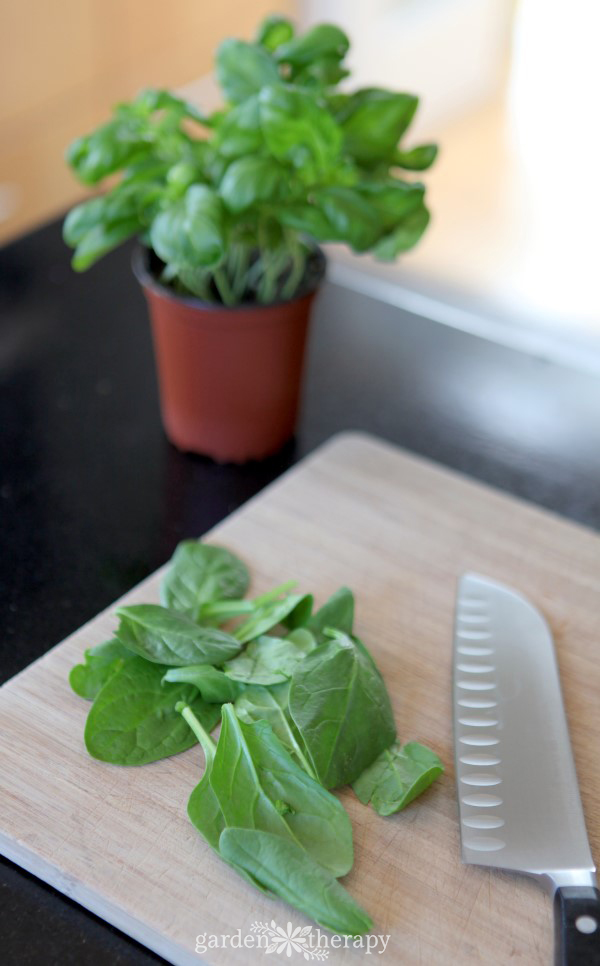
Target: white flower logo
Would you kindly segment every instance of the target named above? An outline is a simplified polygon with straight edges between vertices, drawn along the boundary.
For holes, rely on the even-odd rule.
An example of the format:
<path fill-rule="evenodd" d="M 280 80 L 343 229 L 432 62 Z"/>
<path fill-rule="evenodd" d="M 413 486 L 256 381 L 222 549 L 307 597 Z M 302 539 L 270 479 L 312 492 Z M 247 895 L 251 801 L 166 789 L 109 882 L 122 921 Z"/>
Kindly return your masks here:
<path fill-rule="evenodd" d="M 309 937 L 312 931 L 312 926 L 294 927 L 292 923 L 288 921 L 286 930 L 278 925 L 272 919 L 270 924 L 259 922 L 252 923 L 251 931 L 265 935 L 271 940 L 265 950 L 267 954 L 275 952 L 280 955 L 285 954 L 289 957 L 295 952 L 299 953 L 307 960 L 323 960 L 327 958 L 329 953 L 328 949 L 322 948 L 313 948 L 309 943 Z"/>

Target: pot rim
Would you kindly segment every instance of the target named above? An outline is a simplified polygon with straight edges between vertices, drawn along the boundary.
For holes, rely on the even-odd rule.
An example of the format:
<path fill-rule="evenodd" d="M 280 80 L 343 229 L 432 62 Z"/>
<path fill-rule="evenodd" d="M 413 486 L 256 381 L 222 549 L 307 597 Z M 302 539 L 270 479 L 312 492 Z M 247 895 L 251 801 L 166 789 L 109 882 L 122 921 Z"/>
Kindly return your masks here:
<path fill-rule="evenodd" d="M 133 251 L 131 261 L 133 273 L 142 287 L 152 290 L 163 298 L 198 310 L 207 312 L 242 313 L 251 310 L 267 310 L 301 301 L 305 299 L 312 298 L 325 277 L 327 262 L 327 258 L 321 246 L 315 245 L 314 251 L 317 261 L 317 269 L 314 282 L 298 295 L 290 299 L 282 299 L 267 303 L 244 302 L 234 306 L 227 306 L 221 303 L 207 302 L 193 295 L 183 295 L 176 292 L 159 282 L 150 270 L 148 263 L 152 249 L 138 241 Z"/>

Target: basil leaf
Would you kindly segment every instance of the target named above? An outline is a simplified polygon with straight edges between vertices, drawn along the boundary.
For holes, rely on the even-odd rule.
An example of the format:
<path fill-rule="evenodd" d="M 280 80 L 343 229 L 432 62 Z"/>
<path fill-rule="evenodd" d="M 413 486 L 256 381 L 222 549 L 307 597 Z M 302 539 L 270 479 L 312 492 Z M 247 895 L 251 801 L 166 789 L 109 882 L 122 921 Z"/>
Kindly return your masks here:
<path fill-rule="evenodd" d="M 151 662 L 173 666 L 185 666 L 193 664 L 205 664 L 220 665 L 240 652 L 241 645 L 233 636 L 215 628 L 199 626 L 185 614 L 152 604 L 140 604 L 118 608 L 116 612 L 121 621 L 115 635 L 123 645 Z"/>
<path fill-rule="evenodd" d="M 310 29 L 305 33 L 294 38 L 277 50 L 276 57 L 279 62 L 289 64 L 295 67 L 302 67 L 311 65 L 320 60 L 332 60 L 339 62 L 345 57 L 350 45 L 347 35 L 337 26 L 329 24 L 320 24 Z"/>
<path fill-rule="evenodd" d="M 63 226 L 63 239 L 67 245 L 73 247 L 77 246 L 90 231 L 94 228 L 98 221 L 104 221 L 106 203 L 104 197 L 96 197 L 83 202 L 77 205 L 67 214 Z"/>
<path fill-rule="evenodd" d="M 197 690 L 190 684 L 161 684 L 166 667 L 153 664 L 139 657 L 134 657 L 125 663 L 105 684 L 96 697 L 88 715 L 84 735 L 87 750 L 93 758 L 119 765 L 141 765 L 176 754 L 192 746 L 196 739 L 182 718 L 174 709 L 177 702 L 184 701 L 190 705 L 207 730 L 211 730 L 219 719 L 219 708 L 215 705 L 207 705 L 198 697 Z"/>
<path fill-rule="evenodd" d="M 284 749 L 265 720 L 248 726 L 237 718 L 232 705 L 224 705 L 222 711 L 222 725 L 210 779 L 228 827 L 259 828 L 298 842 L 321 865 L 337 876 L 347 874 L 353 863 L 352 831 L 348 817 L 341 803 L 303 770 Z"/>
<path fill-rule="evenodd" d="M 224 548 L 207 544 L 194 540 L 187 540 L 179 543 L 172 558 L 170 566 L 161 583 L 160 594 L 161 603 L 166 607 L 186 613 L 196 618 L 203 604 L 215 600 L 240 598 L 245 594 L 249 584 L 249 572 L 241 560 Z"/>
<path fill-rule="evenodd" d="M 140 227 L 139 219 L 134 217 L 109 225 L 97 224 L 86 233 L 77 245 L 71 263 L 74 270 L 83 271 L 90 267 L 93 263 L 126 240 L 136 234 Z"/>
<path fill-rule="evenodd" d="M 110 121 L 96 129 L 92 134 L 79 138 L 70 145 L 67 151 L 67 160 L 81 181 L 88 185 L 93 185 L 109 175 L 141 158 L 148 156 L 152 149 L 150 143 L 145 139 L 146 127 L 145 122 L 133 114 L 126 116 L 118 115 Z"/>
<path fill-rule="evenodd" d="M 383 680 L 367 654 L 347 635 L 333 630 L 334 638 L 312 651 L 295 670 L 290 684 L 289 707 L 291 716 L 302 738 L 304 748 L 316 774 L 325 787 L 332 788 L 353 782 L 395 738 L 396 734 L 391 706 Z"/>
<path fill-rule="evenodd" d="M 87 700 L 93 700 L 109 678 L 121 668 L 124 662 L 135 655 L 114 638 L 85 651 L 85 662 L 73 667 L 69 675 L 69 682 L 73 691 L 81 697 Z"/>
<path fill-rule="evenodd" d="M 191 666 L 170 668 L 164 676 L 163 681 L 168 682 L 182 682 L 192 684 L 199 690 L 203 700 L 209 703 L 216 703 L 220 704 L 235 701 L 242 690 L 241 686 L 221 671 L 210 665 L 193 665 Z"/>
<path fill-rule="evenodd" d="M 215 267 L 223 256 L 225 245 L 223 212 L 221 200 L 214 190 L 203 184 L 193 184 L 187 190 L 183 198 L 172 204 L 155 217 L 150 230 L 151 243 L 156 252 L 165 263 L 173 263 L 177 266 L 184 265 Z"/>
<path fill-rule="evenodd" d="M 219 121 L 216 128 L 216 145 L 223 158 L 228 159 L 246 156 L 261 149 L 263 145 L 263 137 L 260 127 L 260 116 L 258 95 L 254 95 L 246 100 L 230 109 Z"/>
<path fill-rule="evenodd" d="M 268 151 L 278 160 L 290 162 L 298 171 L 299 176 L 306 182 L 312 182 L 334 170 L 338 159 L 342 138 L 342 132 L 327 110 L 319 106 L 309 92 L 292 86 L 277 85 L 261 89 L 259 97 L 259 112 L 261 128 Z"/>
<path fill-rule="evenodd" d="M 353 936 L 365 934 L 372 928 L 372 921 L 368 915 L 352 898 L 339 882 L 295 843 L 261 830 L 241 828 L 225 828 L 220 837 L 219 846 L 222 856 L 255 877 L 265 887 L 324 927 L 338 934 L 345 934 Z"/>
<path fill-rule="evenodd" d="M 392 232 L 380 239 L 373 248 L 373 253 L 379 260 L 392 261 L 401 253 L 409 250 L 416 245 L 426 229 L 430 218 L 427 208 L 423 205 L 402 219 Z"/>
<path fill-rule="evenodd" d="M 290 41 L 294 35 L 294 28 L 292 23 L 289 19 L 281 17 L 277 15 L 273 15 L 264 19 L 259 26 L 256 36 L 256 42 L 261 46 L 271 52 L 275 51 L 281 45 Z"/>
<path fill-rule="evenodd" d="M 257 202 L 266 200 L 277 202 L 283 199 L 289 192 L 288 186 L 289 176 L 285 168 L 272 159 L 257 157 L 244 157 L 235 161 L 227 168 L 219 189 L 221 196 L 229 210 L 235 213 L 244 211 Z"/>
<path fill-rule="evenodd" d="M 396 743 L 383 751 L 352 785 L 357 796 L 363 804 L 370 804 L 382 816 L 390 815 L 404 808 L 427 788 L 444 770 L 442 763 L 436 754 L 426 747 L 416 742 L 410 742 L 402 747 Z"/>
<path fill-rule="evenodd" d="M 364 198 L 377 210 L 381 223 L 382 229 L 387 232 L 395 228 L 401 220 L 417 209 L 422 207 L 425 190 L 423 184 L 406 182 L 398 179 L 389 179 L 382 182 L 369 182 L 358 184 L 357 189 Z"/>
<path fill-rule="evenodd" d="M 334 230 L 320 209 L 313 205 L 305 204 L 285 204 L 277 213 L 277 217 L 281 224 L 312 237 L 316 241 L 326 241 L 333 238 Z"/>
<path fill-rule="evenodd" d="M 418 105 L 418 98 L 408 94 L 392 92 L 376 88 L 366 88 L 358 91 L 349 96 L 336 116 L 343 132 L 345 149 L 358 162 L 367 166 L 381 162 L 382 158 L 390 157 L 400 139 L 412 121 Z"/>
<path fill-rule="evenodd" d="M 319 189 L 314 193 L 315 203 L 322 208 L 324 214 L 333 229 L 331 240 L 344 241 L 358 252 L 368 250 L 381 235 L 383 226 L 381 218 L 376 208 L 355 189 L 345 186 L 333 186 L 327 188 Z"/>
<path fill-rule="evenodd" d="M 223 90 L 227 100 L 235 104 L 243 102 L 265 86 L 279 82 L 279 72 L 275 63 L 270 55 L 263 47 L 231 38 L 224 41 L 218 49 L 216 57 L 216 73 L 218 81 Z"/>
<path fill-rule="evenodd" d="M 318 643 L 323 643 L 328 639 L 324 633 L 327 628 L 334 628 L 346 634 L 352 634 L 354 619 L 354 595 L 348 587 L 340 587 L 311 618 L 307 625 L 307 629 L 317 638 Z"/>
<path fill-rule="evenodd" d="M 409 170 L 419 171 L 428 169 L 436 160 L 438 152 L 438 145 L 433 144 L 423 144 L 407 151 L 397 151 L 394 153 L 392 163 L 396 166 Z"/>
<path fill-rule="evenodd" d="M 233 680 L 245 683 L 259 685 L 271 685 L 284 682 L 289 679 L 297 666 L 316 646 L 315 637 L 305 629 L 298 628 L 283 638 L 277 638 L 264 635 L 252 641 L 243 652 L 224 666 L 225 674 Z"/>

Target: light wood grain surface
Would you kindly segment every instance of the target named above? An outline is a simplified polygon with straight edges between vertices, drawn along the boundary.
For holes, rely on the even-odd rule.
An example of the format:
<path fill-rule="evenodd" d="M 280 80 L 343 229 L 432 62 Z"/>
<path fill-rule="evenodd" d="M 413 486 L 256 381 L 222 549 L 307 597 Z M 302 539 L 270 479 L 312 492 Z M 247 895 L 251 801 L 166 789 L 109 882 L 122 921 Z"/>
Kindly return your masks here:
<path fill-rule="evenodd" d="M 325 446 L 212 531 L 209 538 L 240 554 L 252 569 L 254 593 L 292 577 L 322 601 L 341 584 L 349 584 L 357 593 L 357 628 L 378 661 L 390 691 L 401 738 L 421 740 L 437 750 L 447 767 L 443 779 L 403 813 L 382 819 L 347 792 L 341 793 L 354 827 L 356 863 L 344 884 L 374 917 L 374 933 L 392 936 L 382 961 L 406 964 L 550 964 L 552 955 L 551 900 L 532 879 L 461 865 L 452 758 L 451 713 L 451 644 L 455 580 L 464 570 L 475 570 L 517 587 L 543 610 L 554 632 L 592 852 L 600 856 L 600 775 L 599 736 L 600 538 L 592 533 L 360 434 L 343 434 Z M 119 768 L 91 760 L 81 741 L 88 704 L 70 692 L 66 674 L 86 648 L 108 637 L 115 624 L 111 607 L 0 689 L 0 851 L 177 964 L 197 963 L 195 935 L 248 933 L 255 920 L 306 925 L 302 915 L 252 889 L 209 851 L 186 818 L 186 800 L 202 772 L 202 753 L 196 748 L 174 759 L 138 768 Z M 215 964 L 262 963 L 265 952 L 227 949 L 204 954 L 204 960 Z M 157 600 L 160 571 L 123 598 L 128 602 Z M 331 950 L 328 963 L 361 963 L 364 950 Z"/>

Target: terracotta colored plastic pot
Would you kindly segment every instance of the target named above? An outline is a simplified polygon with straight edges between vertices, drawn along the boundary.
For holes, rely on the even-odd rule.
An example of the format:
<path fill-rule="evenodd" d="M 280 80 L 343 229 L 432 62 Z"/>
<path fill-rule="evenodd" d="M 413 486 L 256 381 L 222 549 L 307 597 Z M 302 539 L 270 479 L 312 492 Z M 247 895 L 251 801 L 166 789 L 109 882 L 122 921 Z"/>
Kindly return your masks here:
<path fill-rule="evenodd" d="M 311 304 L 326 270 L 323 252 L 314 253 L 310 284 L 296 300 L 269 305 L 246 305 L 230 308 L 209 304 L 195 298 L 180 296 L 159 284 L 149 269 L 149 252 L 138 248 L 133 257 L 134 271 L 143 288 L 149 307 L 157 365 L 163 425 L 168 438 L 181 450 L 206 455 L 220 462 L 241 462 L 265 457 L 277 451 L 293 434 L 296 422 Z"/>

